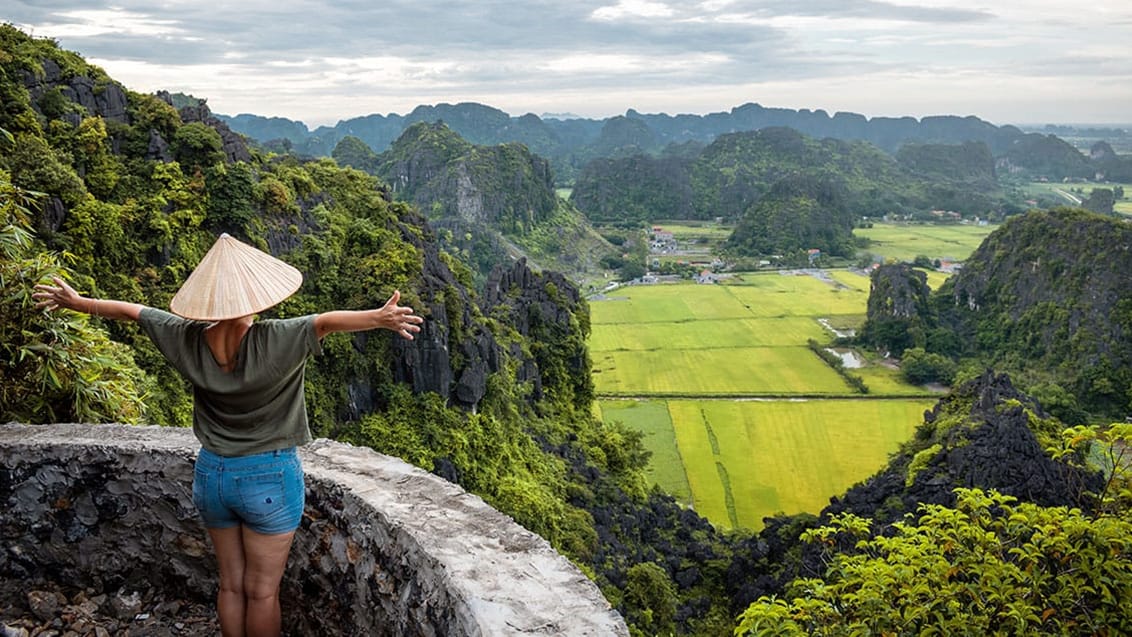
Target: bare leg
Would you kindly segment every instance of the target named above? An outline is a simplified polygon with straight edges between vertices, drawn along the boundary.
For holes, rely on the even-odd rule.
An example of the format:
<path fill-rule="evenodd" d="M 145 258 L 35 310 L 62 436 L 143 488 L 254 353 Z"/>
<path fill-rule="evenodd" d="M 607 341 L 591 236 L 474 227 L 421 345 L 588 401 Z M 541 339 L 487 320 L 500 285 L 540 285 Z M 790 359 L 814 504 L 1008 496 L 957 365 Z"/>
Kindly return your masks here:
<path fill-rule="evenodd" d="M 281 610 L 279 600 L 279 589 L 295 531 L 271 535 L 259 534 L 243 526 L 242 537 L 246 568 L 243 575 L 243 588 L 246 605 L 246 637 L 279 637 L 281 630 Z"/>
<path fill-rule="evenodd" d="M 245 565 L 244 544 L 240 526 L 219 529 L 209 528 L 208 531 L 213 543 L 219 566 L 220 587 L 217 602 L 219 621 L 223 637 L 244 637 L 246 609 L 245 592 Z"/>

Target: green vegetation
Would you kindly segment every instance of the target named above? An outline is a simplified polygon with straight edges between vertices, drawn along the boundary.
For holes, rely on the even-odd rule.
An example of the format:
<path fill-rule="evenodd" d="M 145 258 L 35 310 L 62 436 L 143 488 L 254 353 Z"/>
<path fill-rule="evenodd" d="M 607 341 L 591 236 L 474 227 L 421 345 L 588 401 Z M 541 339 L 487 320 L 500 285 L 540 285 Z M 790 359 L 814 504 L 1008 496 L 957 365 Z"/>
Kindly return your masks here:
<path fill-rule="evenodd" d="M 614 253 L 613 247 L 592 229 L 586 219 L 556 192 L 548 161 L 530 153 L 524 145 L 514 143 L 495 146 L 479 146 L 465 140 L 442 123 L 419 122 L 407 128 L 388 151 L 375 156 L 358 138 L 345 137 L 335 149 L 335 159 L 367 170 L 393 186 L 393 197 L 413 204 L 427 214 L 445 250 L 458 257 L 471 267 L 477 282 L 481 283 L 496 265 L 508 265 L 518 256 L 526 256 L 536 265 L 584 279 L 602 271 L 601 259 Z"/>
<path fill-rule="evenodd" d="M 704 349 L 594 353 L 595 388 L 599 395 L 620 396 L 724 396 L 738 397 L 761 396 L 842 396 L 856 393 L 833 369 L 803 345 L 791 347 L 755 348 L 743 347 L 715 350 Z"/>
<path fill-rule="evenodd" d="M 668 401 L 680 455 L 684 460 L 696 510 L 723 527 L 761 528 L 763 518 L 776 513 L 818 512 L 832 496 L 872 474 L 899 445 L 911 436 L 930 400 L 915 400 L 817 400 L 797 402 L 785 401 Z M 721 480 L 718 466 L 723 466 L 730 481 Z"/>
<path fill-rule="evenodd" d="M 854 248 L 851 231 L 860 219 L 888 216 L 929 222 L 941 217 L 1000 218 L 1023 209 L 1014 190 L 1008 196 L 995 177 L 995 159 L 986 143 L 970 142 L 954 145 L 914 143 L 903 146 L 894 158 L 867 142 L 812 138 L 787 128 L 768 128 L 721 135 L 703 150 L 692 155 L 652 157 L 647 155 L 602 159 L 589 164 L 579 178 L 572 195 L 574 203 L 592 219 L 608 222 L 621 221 L 656 223 L 662 218 L 721 219 L 736 225 L 724 248 L 730 259 L 769 258 L 788 265 L 807 265 L 809 250 L 820 250 L 824 258 L 853 258 Z"/>
<path fill-rule="evenodd" d="M 645 433 L 644 444 L 651 453 L 649 478 L 723 528 L 761 529 L 764 517 L 780 513 L 818 512 L 832 496 L 872 474 L 912 434 L 931 400 L 921 399 L 906 400 L 857 400 L 757 401 L 689 400 L 600 401 L 606 422 L 620 421 Z"/>
<path fill-rule="evenodd" d="M 1121 220 L 1077 209 L 1062 208 L 1049 211 L 1035 211 L 1013 217 L 985 240 L 960 271 L 931 296 L 930 309 L 916 318 L 924 327 L 925 340 L 913 344 L 968 364 L 1007 370 L 1024 388 L 1056 384 L 1076 398 L 1081 409 L 1100 417 L 1122 417 L 1129 410 L 1132 381 L 1132 349 L 1126 337 L 1132 323 L 1132 298 L 1129 275 L 1132 270 L 1132 253 L 1115 247 L 1132 243 L 1132 230 Z"/>
<path fill-rule="evenodd" d="M 1132 522 L 1125 508 L 1122 516 L 1091 516 L 1073 507 L 1042 507 L 991 491 L 959 489 L 957 506 L 923 505 L 916 520 L 895 525 L 892 538 L 871 534 L 869 520 L 848 513 L 832 518 L 826 526 L 804 533 L 805 540 L 827 548 L 826 569 L 820 578 L 795 579 L 781 598 L 763 597 L 743 614 L 735 635 L 816 635 L 831 636 L 869 634 L 1008 635 L 1125 634 L 1132 630 L 1132 619 L 1125 604 L 1132 594 L 1132 562 L 1128 558 L 1128 539 L 1132 534 Z M 851 550 L 839 551 L 832 547 L 858 540 Z"/>
<path fill-rule="evenodd" d="M 9 25 L 0 25 L 0 272 L 0 285 L 8 302 L 0 313 L 0 417 L 28 422 L 113 421 L 188 426 L 191 416 L 191 391 L 133 324 L 34 311 L 30 297 L 34 284 L 58 274 L 87 295 L 167 307 L 170 298 L 222 230 L 277 255 L 304 272 L 304 285 L 298 293 L 266 314 L 276 317 L 379 306 L 395 290 L 426 319 L 426 331 L 410 345 L 379 334 L 329 336 L 306 370 L 312 432 L 393 454 L 459 483 L 543 537 L 591 576 L 623 614 L 653 629 L 673 627 L 680 609 L 679 631 L 719 634 L 731 625 L 723 579 L 718 571 L 674 584 L 683 559 L 726 562 L 728 544 L 701 518 L 686 515 L 671 499 L 646 489 L 644 451 L 637 433 L 593 418 L 589 361 L 584 346 L 589 329 L 587 305 L 567 279 L 514 264 L 507 287 L 479 294 L 470 286 L 474 275 L 459 259 L 441 250 L 422 213 L 389 197 L 390 188 L 375 177 L 324 158 L 310 161 L 251 149 L 248 161 L 235 161 L 224 149 L 243 142 L 225 129 L 204 122 L 184 123 L 175 109 L 157 96 L 132 93 L 50 41 L 32 39 Z M 61 68 L 60 77 L 35 89 L 61 98 L 72 81 L 120 96 L 126 113 L 95 112 L 65 99 L 35 99 L 21 78 L 41 78 L 48 59 Z M 566 231 L 560 237 L 544 225 L 565 226 L 552 189 L 552 206 L 537 210 L 511 209 L 508 219 L 533 243 L 578 242 Z M 520 149 L 503 149 L 467 168 L 532 166 Z M 659 600 L 666 605 L 660 610 L 639 607 Z"/>
<path fill-rule="evenodd" d="M 1040 207 L 1051 208 L 1059 206 L 1080 206 L 1096 190 L 1100 189 L 1113 191 L 1114 196 L 1113 211 L 1123 215 L 1132 215 L 1132 183 L 1110 183 L 1098 184 L 1077 182 L 1063 183 L 1062 182 L 1029 182 L 1023 185 L 1022 189 L 1035 205 Z"/>
<path fill-rule="evenodd" d="M 832 339 L 817 319 L 827 317 L 832 327 L 860 326 L 867 297 L 868 280 L 857 273 L 832 272 L 829 280 L 772 273 L 747 275 L 727 285 L 661 285 L 621 287 L 604 299 L 590 301 L 593 330 L 589 343 L 594 366 L 595 391 L 601 397 L 624 396 L 639 400 L 601 400 L 602 418 L 644 432 L 644 445 L 653 454 L 648 477 L 724 528 L 762 528 L 762 519 L 777 512 L 816 512 L 830 497 L 870 474 L 910 435 L 930 401 L 930 393 L 902 381 L 897 370 L 875 365 L 846 371 L 862 378 L 871 396 L 904 396 L 898 400 L 833 400 L 861 394 L 807 343 Z M 829 396 L 823 400 L 719 400 L 740 397 Z M 716 400 L 694 400 L 712 395 Z"/>
<path fill-rule="evenodd" d="M 606 400 L 595 403 L 599 405 L 600 417 L 607 423 L 622 422 L 627 428 L 643 433 L 642 443 L 651 455 L 645 474 L 651 483 L 660 485 L 665 491 L 688 505 L 693 501 L 684 462 L 680 455 L 673 424 L 666 402 L 655 400 Z"/>
<path fill-rule="evenodd" d="M 920 254 L 929 258 L 953 262 L 965 260 L 997 226 L 969 224 L 919 224 L 872 222 L 871 227 L 854 229 L 854 234 L 866 240 L 860 251 L 872 254 L 882 258 L 911 262 Z"/>
<path fill-rule="evenodd" d="M 555 193 L 546 164 L 518 146 L 483 148 L 426 123 L 381 164 L 394 172 L 432 166 L 452 180 L 412 191 L 326 158 L 311 161 L 254 149 L 240 162 L 227 151 L 243 142 L 221 126 L 187 122 L 162 98 L 127 91 L 74 55 L 3 24 L 0 33 L 0 284 L 9 302 L 0 315 L 0 417 L 36 422 L 76 419 L 188 425 L 192 394 L 134 326 L 31 310 L 30 286 L 58 273 L 85 293 L 163 306 L 222 230 L 281 256 L 306 274 L 302 291 L 269 313 L 277 317 L 379 305 L 395 288 L 427 319 L 425 332 L 411 345 L 374 335 L 329 337 L 308 368 L 308 400 L 314 433 L 392 453 L 461 484 L 542 536 L 595 580 L 637 634 L 726 635 L 750 601 L 740 632 L 801 631 L 824 634 L 1014 630 L 1020 634 L 1127 632 L 1129 503 L 1127 426 L 1064 428 L 1036 406 L 1075 423 L 1128 408 L 1131 311 L 1126 225 L 1082 211 L 1065 210 L 1014 217 L 982 243 L 961 273 L 940 284 L 909 267 L 913 306 L 932 285 L 921 332 L 925 356 L 974 344 L 980 354 L 956 367 L 956 379 L 972 378 L 972 363 L 1009 368 L 1033 394 L 1027 397 L 988 373 L 954 390 L 921 419 L 932 400 L 870 354 L 857 374 L 870 389 L 863 398 L 805 343 L 825 340 L 819 317 L 836 329 L 862 326 L 871 283 L 847 271 L 817 276 L 746 275 L 725 285 L 629 287 L 588 304 L 566 278 L 516 263 L 483 293 L 475 291 L 478 241 L 452 219 L 498 211 L 500 242 L 484 248 L 551 253 L 593 232 Z M 904 165 L 863 144 L 819 141 L 780 129 L 732 137 L 709 152 L 693 145 L 666 154 L 695 164 L 688 183 L 725 185 L 699 213 L 712 220 L 725 205 L 744 215 L 796 169 L 815 166 L 841 179 L 851 202 L 876 214 L 940 200 L 984 201 L 959 197 L 966 153 L 985 155 L 979 148 L 909 150 Z M 637 152 L 650 136 L 636 113 L 608 127 L 600 141 L 612 152 Z M 65 98 L 73 84 L 122 99 L 126 113 L 95 112 Z M 547 130 L 481 108 L 473 111 L 477 131 L 514 123 L 534 142 L 545 143 Z M 616 258 L 644 263 L 639 222 L 618 227 Z M 833 219 L 818 191 L 782 187 L 780 202 L 809 204 L 816 218 Z M 821 400 L 705 400 L 720 388 L 749 397 L 823 395 Z M 438 198 L 455 183 L 475 185 L 487 204 Z M 1042 166 L 1057 170 L 1074 157 L 1038 142 Z M 345 163 L 373 161 L 365 148 L 350 140 L 336 154 Z M 602 391 L 681 398 L 593 402 Z M 694 512 L 648 484 L 651 478 L 694 505 Z M 394 197 L 426 197 L 421 210 Z M 695 511 L 735 531 L 724 535 Z M 953 493 L 956 485 L 989 488 Z"/>

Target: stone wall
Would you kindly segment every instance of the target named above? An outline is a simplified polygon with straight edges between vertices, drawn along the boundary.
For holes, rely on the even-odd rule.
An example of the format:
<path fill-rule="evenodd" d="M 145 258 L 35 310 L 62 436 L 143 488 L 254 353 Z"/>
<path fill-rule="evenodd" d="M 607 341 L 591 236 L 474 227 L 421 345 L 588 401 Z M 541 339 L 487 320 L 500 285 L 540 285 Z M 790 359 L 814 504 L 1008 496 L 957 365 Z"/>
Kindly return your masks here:
<path fill-rule="evenodd" d="M 547 543 L 459 487 L 392 457 L 322 439 L 301 449 L 307 484 L 307 503 L 283 583 L 284 621 L 294 635 L 502 636 L 507 635 L 628 635 L 624 622 L 587 578 Z M 186 429 L 108 425 L 0 425 L 0 577 L 48 577 L 57 582 L 109 591 L 131 586 L 150 587 L 156 581 L 172 593 L 209 600 L 216 594 L 215 560 L 191 500 L 192 464 L 198 444 Z"/>

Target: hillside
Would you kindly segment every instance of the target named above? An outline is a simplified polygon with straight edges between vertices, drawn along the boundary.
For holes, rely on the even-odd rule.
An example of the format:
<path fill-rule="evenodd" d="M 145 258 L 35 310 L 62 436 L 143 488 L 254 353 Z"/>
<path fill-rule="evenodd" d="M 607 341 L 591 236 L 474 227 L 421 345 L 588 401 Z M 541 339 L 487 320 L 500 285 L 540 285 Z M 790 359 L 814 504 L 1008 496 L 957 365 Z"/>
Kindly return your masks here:
<path fill-rule="evenodd" d="M 959 271 L 929 297 L 925 286 L 914 279 L 918 272 L 889 265 L 874 272 L 868 319 L 860 337 L 862 343 L 898 354 L 915 346 L 953 359 L 966 366 L 990 366 L 1010 372 L 1020 386 L 1043 401 L 1047 409 L 1070 422 L 1081 422 L 1087 412 L 1119 418 L 1129 410 L 1128 387 L 1132 386 L 1132 247 L 1132 227 L 1120 220 L 1079 209 L 1063 208 L 1032 212 L 1012 217 L 983 241 Z"/>
<path fill-rule="evenodd" d="M 1110 485 L 1101 470 L 1084 466 L 1072 442 L 1063 443 L 1060 422 L 1046 414 L 1033 398 L 1015 389 L 1008 377 L 989 370 L 961 386 L 926 414 L 916 433 L 882 470 L 835 499 L 817 516 L 771 517 L 766 530 L 737 549 L 730 573 L 738 584 L 733 594 L 748 606 L 735 635 L 853 634 L 884 631 L 894 634 L 1002 634 L 1008 624 L 1020 634 L 1122 634 L 1132 627 L 1132 619 L 1122 601 L 1132 589 L 1132 561 L 1124 547 L 1132 530 L 1132 519 L 1118 494 L 1130 484 L 1128 471 L 1116 472 Z M 1115 440 L 1132 440 L 1132 428 L 1115 433 Z M 1052 458 L 1048 450 L 1065 448 L 1069 453 Z"/>
<path fill-rule="evenodd" d="M 1013 218 L 989 236 L 966 262 L 964 268 L 937 292 L 941 326 L 954 330 L 969 352 L 1006 369 L 1018 370 L 1029 383 L 1049 382 L 1072 392 L 1086 410 L 1120 415 L 1129 409 L 1127 388 L 1132 386 L 1132 227 L 1122 221 L 1082 210 L 1066 208 L 1033 212 Z"/>
<path fill-rule="evenodd" d="M 421 122 L 408 127 L 389 150 L 371 159 L 373 172 L 391 186 L 393 197 L 408 202 L 426 213 L 432 226 L 437 229 L 447 250 L 464 258 L 483 279 L 496 265 L 508 265 L 521 254 L 534 266 L 563 272 L 578 280 L 599 273 L 601 258 L 614 253 L 614 248 L 591 229 L 583 216 L 556 195 L 549 163 L 518 143 L 482 147 L 465 140 L 442 123 L 429 124 Z M 352 138 L 345 138 L 336 149 L 335 154 Z"/>
<path fill-rule="evenodd" d="M 787 256 L 786 263 L 805 263 L 805 251 L 818 248 L 823 254 L 846 257 L 853 256 L 852 228 L 862 216 L 911 215 L 927 217 L 932 209 L 952 210 L 969 217 L 997 215 L 1013 210 L 996 180 L 994 160 L 985 144 L 971 143 L 955 146 L 932 144 L 907 145 L 894 158 L 869 143 L 811 138 L 793 129 L 777 127 L 722 135 L 705 148 L 655 157 L 639 154 L 621 158 L 599 159 L 588 164 L 579 177 L 570 199 L 591 219 L 612 223 L 672 219 L 723 219 L 737 224 L 725 248 L 734 256 Z"/>
<path fill-rule="evenodd" d="M 113 323 L 65 312 L 47 315 L 31 308 L 32 285 L 62 275 L 85 294 L 167 307 L 169 299 L 222 230 L 272 253 L 304 272 L 303 288 L 267 315 L 286 318 L 333 309 L 378 307 L 394 290 L 427 321 L 414 342 L 368 333 L 328 337 L 307 369 L 307 396 L 313 433 L 394 454 L 458 483 L 542 536 L 587 571 L 632 623 L 652 622 L 644 582 L 670 592 L 671 612 L 660 625 L 673 627 L 678 607 L 682 633 L 714 621 L 720 635 L 731 625 L 718 577 L 675 579 L 685 560 L 727 559 L 727 543 L 707 522 L 658 493 L 647 494 L 641 471 L 646 457 L 635 435 L 592 418 L 587 351 L 588 307 L 573 284 L 554 272 L 534 272 L 522 259 L 496 271 L 481 295 L 465 265 L 443 250 L 424 214 L 390 196 L 392 188 L 376 178 L 326 159 L 307 161 L 248 148 L 197 99 L 175 109 L 169 96 L 131 92 L 73 53 L 4 25 L 0 27 L 0 212 L 0 287 L 9 302 L 0 316 L 0 419 L 47 424 L 60 421 L 149 423 L 187 427 L 191 412 L 191 391 L 132 324 Z M 661 553 L 675 562 L 655 565 Z M 696 536 L 698 545 L 676 540 Z"/>
<path fill-rule="evenodd" d="M 480 287 L 463 259 L 444 249 L 445 223 L 502 223 L 501 244 L 552 255 L 590 233 L 580 214 L 545 194 L 552 180 L 547 163 L 520 146 L 486 147 L 427 121 L 387 154 L 373 152 L 362 138 L 332 147 L 343 163 L 390 171 L 388 181 L 328 158 L 306 159 L 249 145 L 200 100 L 175 101 L 169 93 L 137 94 L 57 44 L 0 24 L 0 289 L 7 301 L 0 312 L 0 418 L 45 424 L 64 421 L 189 424 L 192 392 L 133 325 L 32 309 L 32 285 L 62 275 L 83 293 L 164 307 L 219 233 L 226 231 L 285 260 L 305 274 L 302 289 L 266 315 L 291 318 L 325 310 L 374 308 L 396 289 L 427 321 L 414 342 L 374 333 L 329 336 L 307 369 L 307 399 L 314 433 L 393 454 L 461 485 L 549 541 L 588 574 L 640 635 L 734 635 L 737 617 L 757 593 L 784 595 L 792 575 L 825 576 L 831 557 L 802 547 L 800 535 L 820 521 L 810 516 L 772 519 L 758 536 L 725 534 L 666 494 L 647 488 L 642 469 L 648 459 L 637 433 L 593 418 L 588 301 L 567 276 L 519 258 L 491 270 Z M 983 266 L 930 300 L 937 319 L 1000 347 L 1002 364 L 1012 364 L 1008 347 L 1035 345 L 1021 328 L 1001 334 L 990 327 L 1040 326 L 1041 316 L 1053 316 L 1050 352 L 1061 338 L 1084 371 L 1076 379 L 1114 399 L 1129 386 L 1128 378 L 1109 374 L 1104 363 L 1125 355 L 1129 324 L 1127 226 L 1078 211 L 1055 211 L 1053 227 L 1023 217 L 1003 227 L 1016 235 L 984 244 Z M 1053 503 L 1081 495 L 1052 480 L 1042 447 L 1061 426 L 989 374 L 991 380 L 942 403 L 892 469 L 913 491 L 885 491 L 878 520 L 930 496 L 946 503 L 952 485 L 1006 489 L 1030 502 Z M 1127 504 L 1106 510 L 1086 496 L 1088 521 L 1059 512 L 1077 528 L 1115 529 L 1122 544 L 1088 536 L 1073 553 L 1097 547 L 1103 558 L 1063 573 L 1104 583 L 1122 601 L 1132 589 L 1132 561 L 1127 558 Z M 816 142 L 776 128 L 770 147 L 793 148 L 828 171 L 841 171 L 851 196 L 870 170 L 850 158 L 885 156 L 858 143 Z M 768 152 L 761 170 L 777 179 L 727 196 L 812 200 L 825 224 L 842 196 L 770 165 L 779 156 Z M 1055 621 L 1108 610 L 1097 594 L 1059 606 Z M 944 598 L 950 614 L 980 614 L 979 578 L 971 577 L 975 598 Z M 477 127 L 507 127 L 515 123 L 484 108 L 469 110 Z M 1114 317 L 1101 338 L 1078 329 L 1107 310 Z M 1048 585 L 1040 568 L 1015 572 L 1011 581 Z M 1039 526 L 1007 516 L 1012 528 L 1035 540 Z M 853 490 L 844 499 L 868 513 L 870 499 Z M 887 158 L 873 168 L 885 178 L 900 166 Z M 1049 566 L 1066 555 L 1059 544 L 1046 555 Z M 1040 252 L 1048 235 L 1057 238 L 1055 253 Z M 867 611 L 878 617 L 893 606 L 886 600 Z M 948 172 L 947 163 L 921 163 L 925 170 Z M 526 118 L 527 135 L 539 134 L 539 122 Z M 426 211 L 393 195 L 430 202 Z M 1080 489 L 1091 486 L 1091 474 L 1083 471 Z M 1039 618 L 1045 607 L 1019 610 Z M 721 164 L 738 153 L 716 152 Z M 639 139 L 629 123 L 624 140 Z M 1072 381 L 1069 362 L 1057 367 Z M 771 624 L 777 632 L 792 618 Z"/>

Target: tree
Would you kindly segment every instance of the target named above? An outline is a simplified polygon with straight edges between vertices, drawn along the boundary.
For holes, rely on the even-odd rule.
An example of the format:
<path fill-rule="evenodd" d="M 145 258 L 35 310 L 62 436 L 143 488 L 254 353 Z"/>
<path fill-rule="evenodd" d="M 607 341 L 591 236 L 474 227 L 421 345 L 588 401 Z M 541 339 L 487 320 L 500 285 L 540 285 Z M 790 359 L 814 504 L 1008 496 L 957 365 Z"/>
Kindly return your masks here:
<path fill-rule="evenodd" d="M 908 382 L 915 385 L 937 382 L 945 384 L 949 384 L 953 381 L 956 370 L 956 365 L 951 359 L 939 354 L 926 352 L 923 348 L 917 347 L 904 350 L 901 360 L 901 373 Z"/>
<path fill-rule="evenodd" d="M 652 562 L 643 562 L 634 565 L 628 569 L 625 591 L 625 604 L 628 616 L 635 625 L 649 635 L 661 635 L 673 632 L 677 598 L 673 584 L 663 569 Z"/>
<path fill-rule="evenodd" d="M 111 341 L 105 331 L 91 324 L 85 315 L 71 312 L 45 313 L 35 309 L 32 294 L 36 283 L 50 282 L 51 277 L 69 278 L 56 256 L 36 248 L 30 226 L 28 209 L 37 194 L 13 186 L 4 172 L 0 171 L 0 209 L 4 222 L 0 230 L 0 293 L 6 301 L 0 307 L 0 421 L 41 422 L 139 422 L 143 413 L 142 397 L 145 393 L 147 381 L 125 346 Z"/>
<path fill-rule="evenodd" d="M 855 549 L 826 553 L 828 568 L 823 578 L 796 579 L 789 587 L 786 598 L 762 597 L 743 613 L 735 635 L 939 635 L 1130 634 L 1132 618 L 1125 605 L 1132 596 L 1132 557 L 1126 547 L 1132 533 L 1132 517 L 1126 507 L 1117 515 L 1092 516 L 1076 508 L 1039 506 L 991 491 L 957 488 L 957 506 L 923 505 L 918 521 L 893 524 L 891 534 L 872 535 L 870 521 L 848 513 L 833 517 L 828 525 L 802 534 L 805 540 L 828 548 L 856 538 Z"/>
<path fill-rule="evenodd" d="M 175 157 L 183 166 L 205 168 L 223 161 L 224 157 L 222 141 L 218 132 L 200 121 L 183 125 L 175 131 L 171 145 Z"/>
<path fill-rule="evenodd" d="M 1114 214 L 1115 197 L 1113 189 L 1101 188 L 1093 188 L 1086 199 L 1081 204 L 1082 207 L 1097 213 L 1110 215 Z"/>

